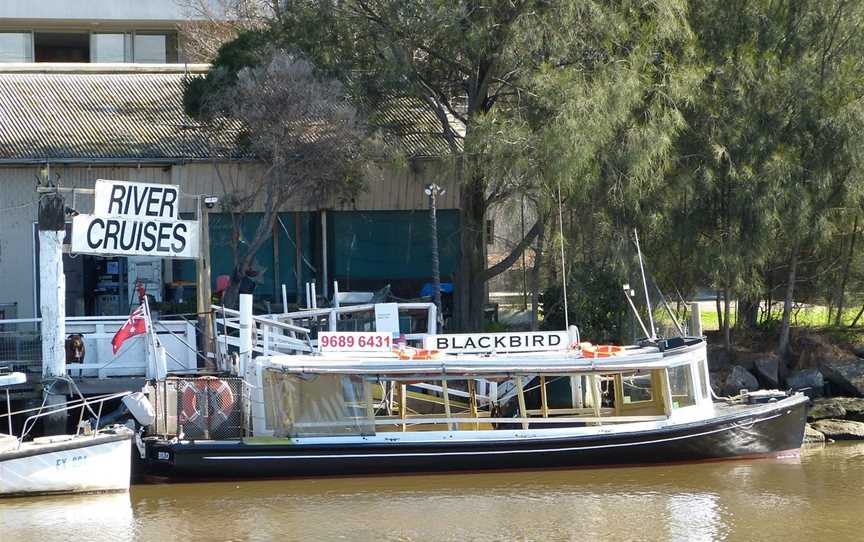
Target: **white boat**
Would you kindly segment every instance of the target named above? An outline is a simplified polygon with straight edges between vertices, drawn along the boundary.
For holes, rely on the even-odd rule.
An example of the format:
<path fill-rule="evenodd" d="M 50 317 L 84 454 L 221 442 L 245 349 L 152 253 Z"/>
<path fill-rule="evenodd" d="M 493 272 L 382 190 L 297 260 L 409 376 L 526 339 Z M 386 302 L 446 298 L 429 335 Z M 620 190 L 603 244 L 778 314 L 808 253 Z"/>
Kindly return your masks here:
<path fill-rule="evenodd" d="M 135 432 L 125 426 L 117 425 L 91 431 L 86 423 L 80 425 L 76 434 L 39 437 L 29 440 L 24 440 L 37 419 L 73 409 L 83 409 L 96 415 L 96 427 L 98 428 L 103 405 L 106 401 L 134 396 L 127 392 L 86 399 L 82 398 L 58 406 L 34 409 L 23 425 L 20 436 L 12 435 L 12 415 L 23 414 L 11 412 L 8 387 L 26 382 L 25 374 L 12 372 L 0 375 L 0 388 L 6 388 L 7 413 L 0 418 L 7 418 L 9 434 L 0 433 L 0 497 L 42 494 L 127 491 L 130 485 L 131 465 L 131 443 Z"/>

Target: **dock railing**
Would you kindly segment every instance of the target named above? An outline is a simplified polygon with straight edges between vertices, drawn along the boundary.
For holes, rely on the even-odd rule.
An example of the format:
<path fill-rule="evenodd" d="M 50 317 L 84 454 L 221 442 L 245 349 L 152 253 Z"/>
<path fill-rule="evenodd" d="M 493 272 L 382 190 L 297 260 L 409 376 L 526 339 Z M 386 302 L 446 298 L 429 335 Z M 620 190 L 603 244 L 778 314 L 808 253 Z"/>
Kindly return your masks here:
<path fill-rule="evenodd" d="M 67 360 L 67 372 L 68 376 L 104 379 L 114 377 L 148 377 L 148 356 L 144 338 L 134 338 L 126 342 L 117 354 L 113 353 L 111 341 L 117 331 L 126 322 L 127 316 L 92 316 L 88 317 L 66 317 L 66 336 L 80 334 L 84 340 L 85 352 L 83 363 L 77 363 Z M 42 360 L 41 339 L 41 318 L 0 320 L 0 362 L 12 370 L 33 374 L 41 373 Z M 166 349 L 167 371 L 195 371 L 198 365 L 197 352 L 190 345 L 195 346 L 197 331 L 193 323 L 182 320 L 161 320 L 156 322 L 155 329 L 160 342 Z"/>

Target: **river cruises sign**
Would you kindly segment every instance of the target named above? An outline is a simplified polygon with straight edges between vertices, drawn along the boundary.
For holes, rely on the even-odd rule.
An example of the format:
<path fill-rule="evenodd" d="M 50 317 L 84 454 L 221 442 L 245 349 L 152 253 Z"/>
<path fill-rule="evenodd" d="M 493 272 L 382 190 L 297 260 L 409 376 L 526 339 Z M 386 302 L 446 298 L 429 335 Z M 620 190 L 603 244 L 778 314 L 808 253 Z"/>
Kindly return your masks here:
<path fill-rule="evenodd" d="M 433 350 L 448 352 L 478 353 L 483 352 L 522 352 L 567 350 L 569 346 L 568 332 L 564 331 L 552 332 L 493 333 L 477 334 L 460 334 L 438 335 L 426 337 L 424 341 L 424 349 Z"/>
<path fill-rule="evenodd" d="M 178 186 L 160 184 L 136 183 L 108 180 L 97 180 L 95 190 L 94 215 L 79 214 L 73 218 L 71 251 L 75 253 L 165 257 L 190 259 L 198 257 L 198 221 L 179 220 L 180 191 Z"/>

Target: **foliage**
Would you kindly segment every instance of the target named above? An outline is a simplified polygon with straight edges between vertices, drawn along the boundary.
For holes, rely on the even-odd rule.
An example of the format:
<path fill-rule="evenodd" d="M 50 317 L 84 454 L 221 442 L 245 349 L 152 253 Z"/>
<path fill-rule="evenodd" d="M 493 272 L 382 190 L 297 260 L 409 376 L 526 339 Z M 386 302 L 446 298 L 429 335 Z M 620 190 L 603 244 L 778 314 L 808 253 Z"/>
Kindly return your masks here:
<path fill-rule="evenodd" d="M 613 3 L 492 0 L 355 0 L 343 1 L 297 0 L 264 30 L 247 34 L 222 49 L 215 64 L 229 73 L 263 42 L 271 41 L 307 57 L 326 74 L 340 80 L 353 97 L 355 105 L 373 114 L 387 109 L 394 100 L 403 100 L 439 119 L 434 131 L 446 141 L 455 176 L 461 182 L 462 256 L 457 284 L 458 310 L 464 328 L 479 328 L 485 300 L 485 281 L 507 269 L 539 235 L 551 210 L 552 195 L 563 189 L 563 197 L 581 204 L 593 194 L 608 192 L 614 194 L 618 212 L 631 222 L 639 213 L 622 194 L 644 192 L 640 185 L 657 183 L 676 132 L 683 127 L 677 106 L 694 78 L 678 70 L 689 53 L 685 3 L 681 0 L 661 0 L 648 3 L 627 0 Z M 498 263 L 487 266 L 484 219 L 491 205 L 524 195 L 536 206 L 537 221 Z M 187 105 L 193 106 L 205 94 L 221 85 L 218 72 L 187 94 Z M 429 126 L 415 126 L 415 131 L 429 131 Z"/>
<path fill-rule="evenodd" d="M 303 204 L 329 200 L 356 189 L 361 181 L 367 157 L 376 148 L 363 119 L 349 101 L 341 84 L 335 80 L 321 77 L 306 59 L 275 49 L 261 49 L 253 62 L 251 52 L 229 67 L 214 70 L 214 78 L 231 79 L 232 85 L 223 85 L 203 97 L 199 114 L 212 130 L 235 133 L 235 143 L 244 155 L 253 156 L 263 164 L 254 175 L 236 175 L 240 170 L 218 165 L 213 168 L 222 185 L 221 207 L 231 215 L 234 233 L 231 244 L 234 260 L 231 282 L 223 299 L 227 305 L 233 305 L 241 283 L 252 267 L 256 252 L 270 236 L 278 213 L 290 200 Z M 241 244 L 242 217 L 260 203 L 264 212 L 254 235 Z"/>
<path fill-rule="evenodd" d="M 615 274 L 587 263 L 572 268 L 568 277 L 568 290 L 567 294 L 569 323 L 579 328 L 582 339 L 595 343 L 621 343 L 627 340 L 628 309 L 627 303 L 622 293 L 621 282 Z M 562 286 L 558 284 L 550 284 L 542 294 L 543 300 L 544 328 L 556 330 L 565 328 L 564 308 Z"/>
<path fill-rule="evenodd" d="M 426 115 L 400 120 L 417 133 L 433 132 L 447 142 L 446 161 L 461 184 L 462 259 L 457 289 L 462 328 L 479 330 L 487 280 L 510 266 L 527 247 L 533 251 L 538 292 L 543 284 L 548 326 L 564 324 L 556 260 L 563 242 L 575 323 L 605 339 L 617 333 L 620 284 L 604 277 L 625 278 L 635 265 L 627 256 L 634 227 L 639 229 L 647 261 L 656 281 L 683 298 L 704 287 L 721 292 L 713 317 L 730 346 L 732 326 L 768 325 L 779 313 L 765 310 L 782 302 L 778 350 L 785 352 L 790 325 L 811 321 L 794 307 L 802 302 L 826 307 L 825 321 L 850 324 L 864 300 L 864 254 L 860 251 L 864 115 L 864 0 L 671 0 L 618 2 L 513 0 L 295 0 L 257 26 L 247 27 L 219 51 L 212 74 L 191 84 L 185 100 L 189 112 L 198 113 L 208 97 L 236 84 L 238 73 L 260 66 L 263 53 L 276 46 L 312 62 L 317 77 L 338 80 L 354 108 L 374 119 L 386 119 L 388 108 L 397 100 L 437 119 L 437 126 L 419 125 Z M 533 224 L 492 266 L 487 263 L 484 220 L 489 210 L 518 198 L 528 201 Z M 383 130 L 406 128 L 384 123 Z"/>

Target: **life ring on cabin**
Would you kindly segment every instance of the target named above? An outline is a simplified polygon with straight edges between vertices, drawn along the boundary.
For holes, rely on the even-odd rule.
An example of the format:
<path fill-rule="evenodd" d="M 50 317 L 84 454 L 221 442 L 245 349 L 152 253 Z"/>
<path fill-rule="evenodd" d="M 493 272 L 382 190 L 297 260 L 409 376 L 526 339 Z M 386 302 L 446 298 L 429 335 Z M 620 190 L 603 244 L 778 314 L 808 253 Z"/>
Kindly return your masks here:
<path fill-rule="evenodd" d="M 602 358 L 615 356 L 624 351 L 624 347 L 613 345 L 594 345 L 588 342 L 583 342 L 580 346 L 581 352 L 584 357 Z"/>
<path fill-rule="evenodd" d="M 200 419 L 206 422 L 209 428 L 213 429 L 219 426 L 227 420 L 233 412 L 234 400 L 234 395 L 228 383 L 216 377 L 202 377 L 202 378 L 185 382 L 182 389 L 182 407 L 181 414 L 187 423 L 195 423 Z M 209 412 L 205 415 L 202 407 L 206 402 Z"/>

